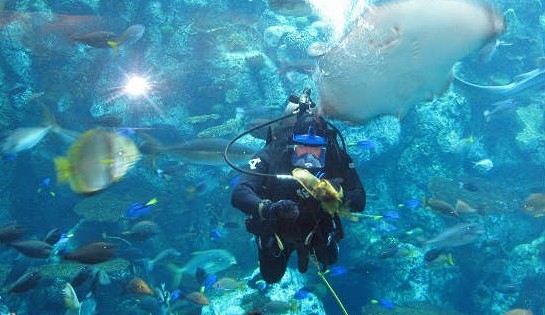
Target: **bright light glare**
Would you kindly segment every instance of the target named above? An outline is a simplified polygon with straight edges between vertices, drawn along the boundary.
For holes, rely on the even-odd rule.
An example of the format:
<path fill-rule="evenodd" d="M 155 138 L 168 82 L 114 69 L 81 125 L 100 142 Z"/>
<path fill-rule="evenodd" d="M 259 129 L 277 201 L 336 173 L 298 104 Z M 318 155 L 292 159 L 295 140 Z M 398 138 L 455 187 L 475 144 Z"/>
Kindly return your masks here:
<path fill-rule="evenodd" d="M 127 106 L 132 107 L 139 107 L 146 103 L 153 107 L 158 114 L 162 114 L 163 112 L 159 105 L 160 101 L 159 97 L 156 95 L 158 87 L 157 82 L 153 79 L 158 76 L 157 74 L 153 75 L 148 71 L 142 75 L 134 72 L 128 73 L 120 69 L 123 72 L 124 80 L 119 80 L 118 85 L 113 85 L 109 87 L 105 95 L 105 102 L 110 104 L 121 98 L 128 98 Z"/>
<path fill-rule="evenodd" d="M 149 82 L 145 78 L 137 76 L 131 76 L 128 80 L 124 87 L 124 93 L 130 96 L 136 97 L 140 96 L 144 96 L 148 94 L 148 93 L 151 89 L 151 86 Z"/>
<path fill-rule="evenodd" d="M 306 0 L 311 5 L 318 16 L 332 27 L 333 31 L 333 36 L 332 41 L 335 42 L 339 41 L 346 31 L 347 26 L 348 26 L 358 18 L 361 13 L 369 7 L 370 0 L 338 0 L 334 1 L 328 0 Z"/>

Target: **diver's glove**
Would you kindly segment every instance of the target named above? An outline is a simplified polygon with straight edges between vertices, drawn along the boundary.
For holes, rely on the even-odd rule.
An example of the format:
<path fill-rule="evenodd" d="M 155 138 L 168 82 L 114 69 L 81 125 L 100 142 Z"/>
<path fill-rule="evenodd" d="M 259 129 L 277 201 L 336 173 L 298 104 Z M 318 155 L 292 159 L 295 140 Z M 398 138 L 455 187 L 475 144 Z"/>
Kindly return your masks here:
<path fill-rule="evenodd" d="M 344 179 L 339 177 L 335 177 L 337 178 L 329 179 L 329 181 L 333 187 L 334 187 L 337 192 L 343 187 L 341 185 L 344 181 Z"/>
<path fill-rule="evenodd" d="M 297 219 L 299 215 L 299 210 L 296 202 L 289 200 L 280 200 L 274 203 L 269 200 L 263 200 L 259 205 L 259 212 L 261 217 L 265 219 L 276 218 L 290 219 L 293 220 Z"/>

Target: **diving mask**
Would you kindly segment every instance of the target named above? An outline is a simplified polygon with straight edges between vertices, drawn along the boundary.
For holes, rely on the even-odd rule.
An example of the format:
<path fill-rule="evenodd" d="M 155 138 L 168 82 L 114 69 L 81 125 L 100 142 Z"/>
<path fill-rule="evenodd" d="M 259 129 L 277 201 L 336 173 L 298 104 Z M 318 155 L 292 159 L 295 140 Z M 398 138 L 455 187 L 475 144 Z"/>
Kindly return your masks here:
<path fill-rule="evenodd" d="M 327 149 L 327 139 L 316 135 L 312 127 L 309 127 L 307 134 L 301 135 L 294 135 L 293 140 L 294 146 L 293 145 L 292 166 L 308 169 L 319 169 L 324 168 Z"/>
<path fill-rule="evenodd" d="M 310 146 L 299 144 L 293 145 L 294 151 L 292 157 L 292 166 L 297 167 L 308 169 L 321 169 L 325 167 L 325 159 L 327 150 L 325 146 Z"/>

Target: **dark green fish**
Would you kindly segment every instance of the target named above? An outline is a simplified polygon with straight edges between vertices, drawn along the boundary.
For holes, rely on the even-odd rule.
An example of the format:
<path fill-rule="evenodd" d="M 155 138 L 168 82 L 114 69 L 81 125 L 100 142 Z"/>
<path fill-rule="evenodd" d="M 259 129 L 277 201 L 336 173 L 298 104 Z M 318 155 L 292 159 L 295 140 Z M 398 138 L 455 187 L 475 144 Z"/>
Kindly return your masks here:
<path fill-rule="evenodd" d="M 123 232 L 124 236 L 129 239 L 139 241 L 143 241 L 148 239 L 156 235 L 159 231 L 159 227 L 154 221 L 141 221 L 132 226 L 130 230 Z"/>
<path fill-rule="evenodd" d="M 432 249 L 425 253 L 424 258 L 425 261 L 429 262 L 433 261 L 439 257 L 443 252 L 443 250 L 441 249 Z"/>
<path fill-rule="evenodd" d="M 50 255 L 53 248 L 51 245 L 45 242 L 37 240 L 24 240 L 20 241 L 15 241 L 8 244 L 24 255 L 28 257 L 35 258 L 46 258 Z"/>
<path fill-rule="evenodd" d="M 51 245 L 55 245 L 60 239 L 62 235 L 62 230 L 59 228 L 54 228 L 49 231 L 44 238 L 43 241 Z"/>
<path fill-rule="evenodd" d="M 75 261 L 85 264 L 94 264 L 101 263 L 107 261 L 113 257 L 116 251 L 115 247 L 112 244 L 104 242 L 94 242 L 76 249 L 74 252 L 62 255 L 63 259 Z"/>
<path fill-rule="evenodd" d="M 112 32 L 102 31 L 97 31 L 95 32 L 76 34 L 72 35 L 71 38 L 72 41 L 81 43 L 92 47 L 99 48 L 108 48 L 112 47 L 107 42 L 112 41 L 117 38 L 117 34 Z"/>
<path fill-rule="evenodd" d="M 36 287 L 41 277 L 41 275 L 37 272 L 30 272 L 25 274 L 19 278 L 13 283 L 9 286 L 8 292 L 13 293 L 21 293 L 26 292 Z"/>
<path fill-rule="evenodd" d="M 15 224 L 6 226 L 0 228 L 0 242 L 3 243 L 8 243 L 14 241 L 18 239 L 22 236 L 24 232 L 24 228 L 22 226 Z"/>

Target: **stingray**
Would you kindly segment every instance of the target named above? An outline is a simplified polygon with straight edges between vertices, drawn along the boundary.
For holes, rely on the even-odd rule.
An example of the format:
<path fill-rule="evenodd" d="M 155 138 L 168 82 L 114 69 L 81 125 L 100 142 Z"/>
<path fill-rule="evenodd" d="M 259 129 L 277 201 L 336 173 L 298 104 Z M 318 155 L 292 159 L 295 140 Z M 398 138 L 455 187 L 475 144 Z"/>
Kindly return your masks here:
<path fill-rule="evenodd" d="M 369 8 L 338 45 L 324 52 L 318 59 L 319 70 L 317 76 L 322 113 L 328 117 L 356 124 L 365 122 L 376 116 L 388 114 L 401 116 L 419 102 L 428 101 L 441 94 L 448 88 L 452 79 L 451 70 L 455 62 L 459 60 L 471 52 L 483 47 L 504 31 L 504 19 L 491 6 L 467 0 L 405 0 L 385 4 Z"/>

